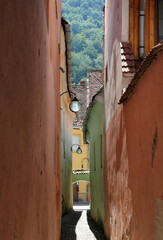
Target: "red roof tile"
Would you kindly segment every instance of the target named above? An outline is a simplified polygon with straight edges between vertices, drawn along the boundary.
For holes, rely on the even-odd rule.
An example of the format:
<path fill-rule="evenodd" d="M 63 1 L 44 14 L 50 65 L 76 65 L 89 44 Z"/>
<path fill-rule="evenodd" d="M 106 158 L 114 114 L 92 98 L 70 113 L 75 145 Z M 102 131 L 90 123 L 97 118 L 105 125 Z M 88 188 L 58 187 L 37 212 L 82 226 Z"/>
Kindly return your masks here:
<path fill-rule="evenodd" d="M 72 85 L 72 90 L 75 94 L 76 92 L 76 96 L 79 101 L 81 105 L 81 108 L 78 113 L 76 113 L 73 123 L 73 126 L 76 127 L 83 127 L 83 123 L 86 116 L 86 111 L 87 107 L 92 99 L 92 98 L 99 90 L 103 84 L 103 71 L 101 70 L 92 70 L 88 75 L 89 80 L 87 84 L 88 85 Z"/>
<path fill-rule="evenodd" d="M 140 66 L 136 72 L 134 77 L 131 82 L 127 88 L 125 92 L 122 96 L 119 102 L 119 104 L 120 104 L 126 101 L 133 93 L 138 83 L 145 72 L 148 68 L 149 66 L 156 57 L 160 51 L 161 52 L 163 49 L 163 40 L 162 42 L 155 46 L 146 57 L 143 61 Z"/>
<path fill-rule="evenodd" d="M 123 42 L 120 43 L 121 49 L 121 54 L 122 68 L 122 72 L 129 73 L 134 73 L 135 71 L 134 53 L 133 52 L 131 43 Z"/>

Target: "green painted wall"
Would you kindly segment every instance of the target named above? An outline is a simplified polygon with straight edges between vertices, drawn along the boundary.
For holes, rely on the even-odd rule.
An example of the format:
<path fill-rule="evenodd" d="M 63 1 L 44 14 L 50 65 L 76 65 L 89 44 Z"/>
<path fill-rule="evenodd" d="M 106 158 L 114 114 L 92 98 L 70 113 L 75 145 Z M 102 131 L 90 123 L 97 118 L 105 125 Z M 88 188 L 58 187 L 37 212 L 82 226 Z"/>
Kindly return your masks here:
<path fill-rule="evenodd" d="M 87 174 L 72 174 L 72 183 L 74 183 L 78 181 L 83 181 L 81 180 L 85 181 L 90 182 L 90 174 L 89 173 Z"/>
<path fill-rule="evenodd" d="M 62 199 L 62 215 L 69 211 L 71 208 L 72 210 L 72 156 L 69 156 L 68 153 L 65 159 L 61 153 L 61 174 L 62 178 L 61 181 Z"/>
<path fill-rule="evenodd" d="M 62 104 L 61 119 L 61 183 L 62 203 L 62 214 L 64 214 L 71 209 L 72 209 L 73 202 L 72 199 L 72 153 L 70 150 L 72 143 L 72 128 L 73 114 L 71 117 L 71 112 L 68 110 L 64 104 Z"/>
<path fill-rule="evenodd" d="M 94 220 L 100 225 L 104 225 L 104 187 L 103 172 L 103 168 L 104 136 L 104 108 L 102 104 L 97 101 L 96 102 L 93 106 L 90 114 L 86 124 L 87 133 L 86 138 L 90 145 L 90 175 L 91 191 L 90 189 L 91 195 L 91 215 Z"/>

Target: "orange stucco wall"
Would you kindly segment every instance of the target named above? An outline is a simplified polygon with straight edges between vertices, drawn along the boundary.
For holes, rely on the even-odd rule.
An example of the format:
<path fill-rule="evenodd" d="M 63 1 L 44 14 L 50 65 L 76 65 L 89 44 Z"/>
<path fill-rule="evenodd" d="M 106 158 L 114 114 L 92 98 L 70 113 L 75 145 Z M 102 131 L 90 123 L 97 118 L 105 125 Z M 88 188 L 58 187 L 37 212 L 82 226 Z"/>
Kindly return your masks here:
<path fill-rule="evenodd" d="M 162 65 L 163 59 L 163 53 L 160 53 L 156 60 L 153 61 L 141 79 L 135 90 L 135 93 L 129 98 L 127 102 L 119 106 L 112 119 L 106 133 L 104 172 L 105 198 L 105 230 L 108 238 L 116 240 L 123 239 L 139 239 L 143 240 L 150 239 L 161 239 L 163 235 L 163 230 L 162 228 L 163 222 L 163 163 L 162 159 L 163 153 L 163 101 L 162 93 L 163 85 L 162 79 L 163 71 Z"/>
<path fill-rule="evenodd" d="M 1 58 L 0 63 L 0 239 L 7 240 L 12 240 L 16 239 L 25 240 L 50 240 L 59 239 L 60 235 L 61 202 L 60 185 L 60 89 L 59 81 L 60 77 L 59 43 L 60 38 L 61 1 L 43 0 L 14 1 L 6 0 L 0 1 L 0 20 L 1 24 L 0 33 L 0 54 Z"/>

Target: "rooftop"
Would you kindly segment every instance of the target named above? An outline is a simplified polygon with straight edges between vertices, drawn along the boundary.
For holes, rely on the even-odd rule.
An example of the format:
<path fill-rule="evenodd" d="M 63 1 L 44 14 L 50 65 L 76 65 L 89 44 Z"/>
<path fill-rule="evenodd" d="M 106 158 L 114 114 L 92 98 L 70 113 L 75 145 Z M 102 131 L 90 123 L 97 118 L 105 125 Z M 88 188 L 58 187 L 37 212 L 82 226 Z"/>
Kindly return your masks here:
<path fill-rule="evenodd" d="M 93 70 L 90 72 L 88 72 L 87 79 L 88 80 L 86 84 L 84 86 L 83 82 L 80 82 L 80 85 L 72 85 L 72 91 L 76 93 L 77 98 L 79 101 L 81 105 L 81 108 L 78 113 L 77 112 L 73 122 L 74 127 L 83 127 L 83 124 L 86 116 L 86 112 L 87 108 L 92 100 L 93 97 L 99 90 L 103 85 L 103 71 L 101 70 Z"/>
<path fill-rule="evenodd" d="M 122 68 L 122 72 L 125 73 L 134 73 L 136 69 L 135 70 L 135 65 L 134 54 L 132 48 L 132 44 L 130 43 L 125 42 L 121 42 L 120 44 L 121 50 L 121 54 Z"/>
<path fill-rule="evenodd" d="M 148 68 L 154 59 L 156 59 L 157 56 L 159 52 L 161 52 L 163 49 L 163 41 L 161 42 L 153 48 L 143 61 L 140 66 L 136 72 L 134 77 L 131 82 L 128 86 L 125 92 L 122 96 L 120 100 L 119 99 L 119 104 L 120 104 L 126 101 L 133 93 L 137 85 L 141 78 Z"/>

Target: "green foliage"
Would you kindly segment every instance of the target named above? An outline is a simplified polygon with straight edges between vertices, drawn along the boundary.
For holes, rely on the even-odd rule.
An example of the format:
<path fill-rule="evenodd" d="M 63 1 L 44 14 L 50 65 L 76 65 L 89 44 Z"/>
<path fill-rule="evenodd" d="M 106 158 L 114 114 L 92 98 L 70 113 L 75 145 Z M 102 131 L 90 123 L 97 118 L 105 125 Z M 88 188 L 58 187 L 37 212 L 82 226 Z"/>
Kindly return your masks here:
<path fill-rule="evenodd" d="M 102 67 L 103 55 L 102 57 L 103 39 L 102 41 L 103 35 L 103 11 L 102 11 L 104 4 L 105 0 L 62 0 L 62 14 L 65 19 L 71 24 L 71 36 L 72 44 L 71 42 L 72 52 L 72 82 L 77 84 L 82 79 L 86 77 L 87 71 L 94 69 L 101 69 Z"/>
<path fill-rule="evenodd" d="M 101 64 L 103 61 L 103 54 L 99 54 L 97 58 L 95 60 L 95 69 L 101 69 Z"/>

